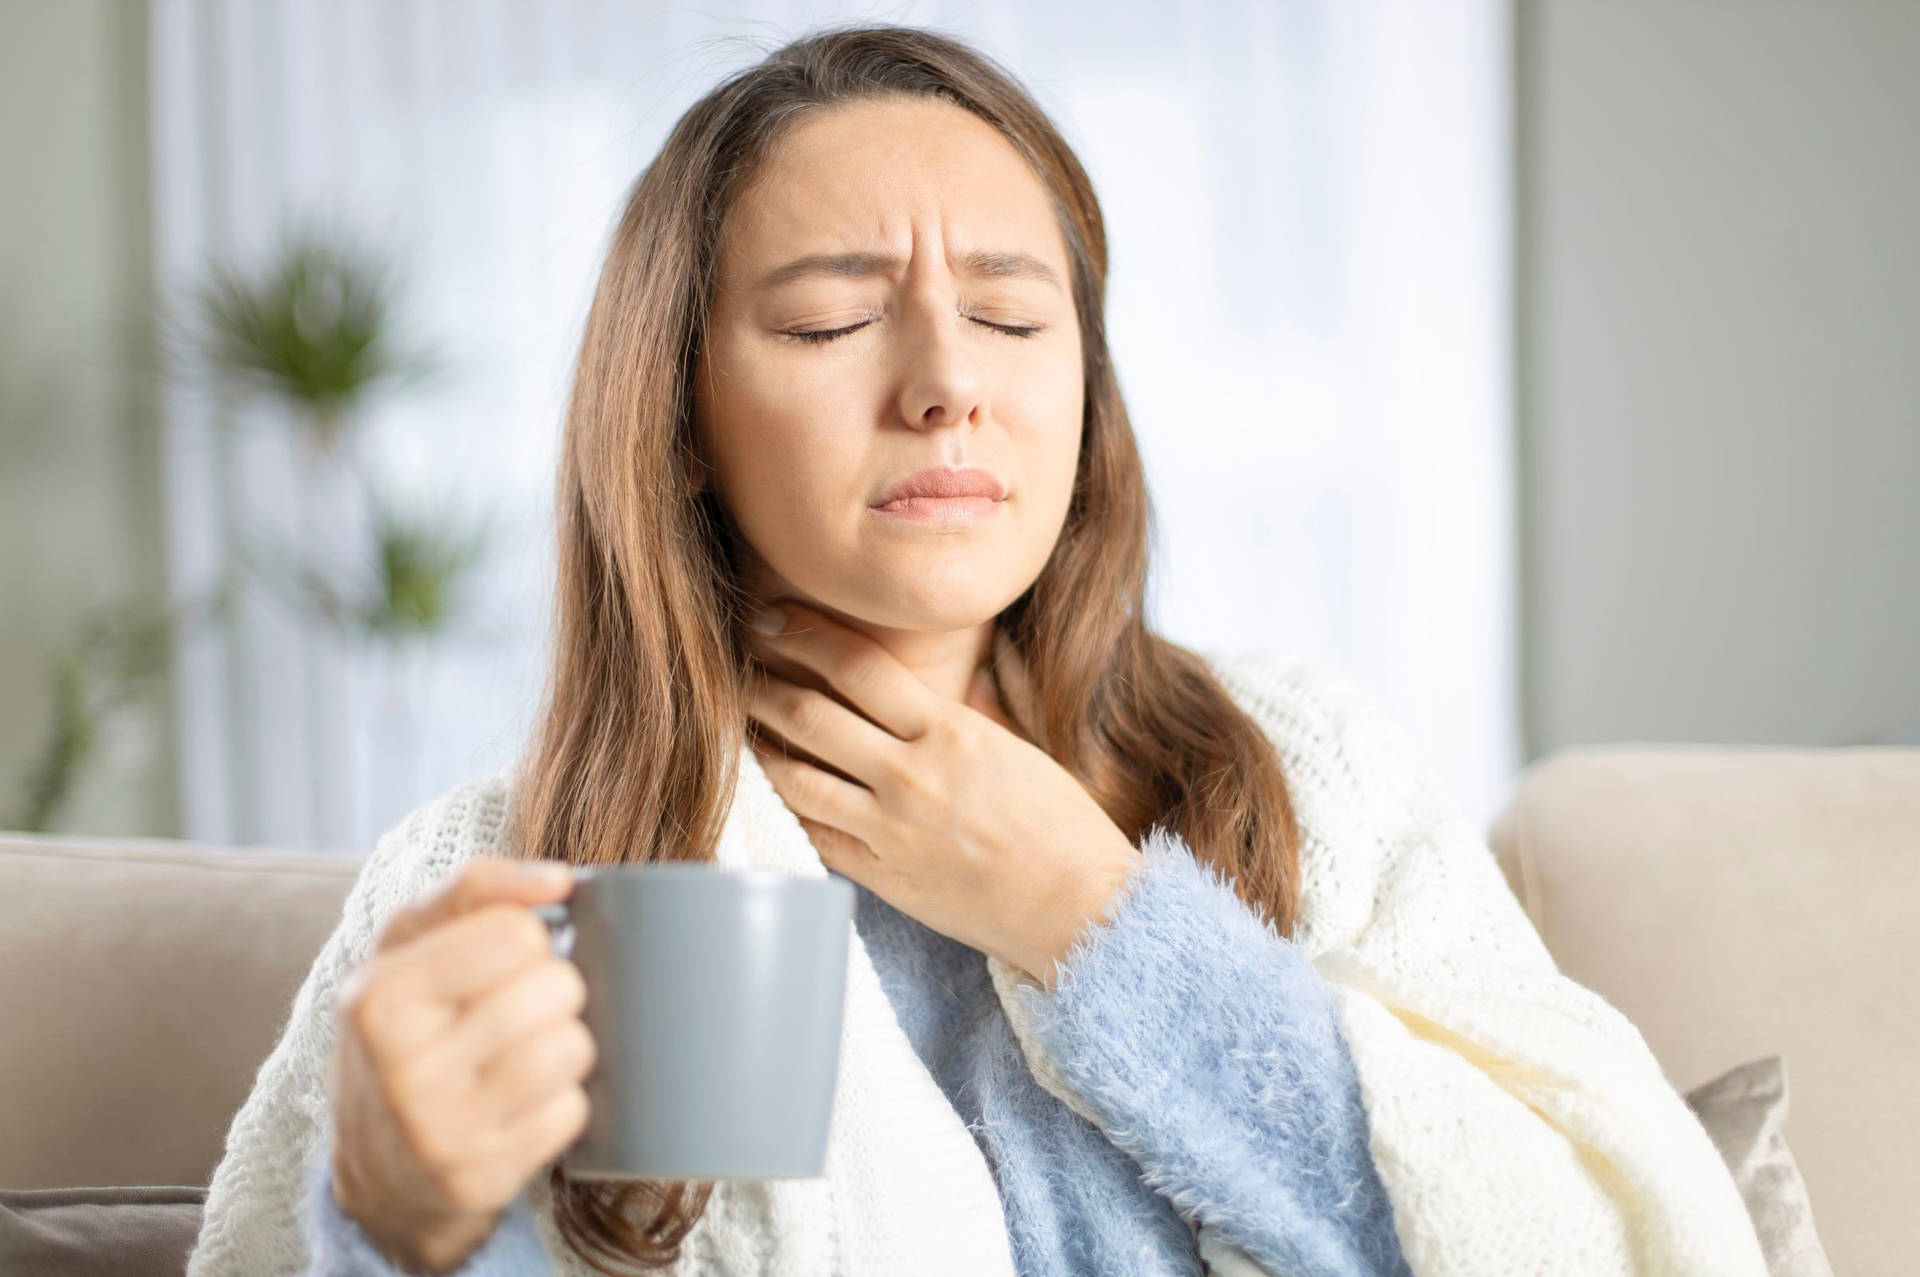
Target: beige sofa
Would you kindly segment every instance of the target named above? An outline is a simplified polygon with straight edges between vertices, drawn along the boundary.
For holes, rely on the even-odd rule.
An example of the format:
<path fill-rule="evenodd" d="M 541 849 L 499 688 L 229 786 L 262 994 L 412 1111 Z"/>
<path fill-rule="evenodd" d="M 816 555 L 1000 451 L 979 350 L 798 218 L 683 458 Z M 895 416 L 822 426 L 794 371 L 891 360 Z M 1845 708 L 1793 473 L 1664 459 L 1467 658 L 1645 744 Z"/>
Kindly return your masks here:
<path fill-rule="evenodd" d="M 1564 970 L 1613 1002 L 1639 1025 L 1676 1088 L 1684 1091 L 1758 1055 L 1783 1054 L 1793 1087 L 1788 1137 L 1802 1169 L 1835 1271 L 1851 1275 L 1910 1273 L 1920 1252 L 1920 1066 L 1920 998 L 1911 976 L 1920 963 L 1920 750 L 1794 750 L 1637 746 L 1559 751 L 1527 771 L 1490 835 L 1504 870 Z M 0 938 L 8 979 L 1 983 L 0 1190 L 38 1190 L 81 1185 L 204 1185 L 219 1157 L 225 1128 L 282 1025 L 294 990 L 333 923 L 360 859 L 131 839 L 95 840 L 0 834 Z M 181 1192 L 166 1210 L 164 1249 L 190 1241 L 196 1191 Z"/>

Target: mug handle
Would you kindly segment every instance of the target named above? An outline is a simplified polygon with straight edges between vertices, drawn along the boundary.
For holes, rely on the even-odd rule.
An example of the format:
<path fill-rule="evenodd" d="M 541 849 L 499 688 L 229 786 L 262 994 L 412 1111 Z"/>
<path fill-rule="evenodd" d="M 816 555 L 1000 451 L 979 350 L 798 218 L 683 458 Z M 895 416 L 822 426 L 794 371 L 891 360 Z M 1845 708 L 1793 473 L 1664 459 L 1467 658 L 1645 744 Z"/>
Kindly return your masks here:
<path fill-rule="evenodd" d="M 533 912 L 547 925 L 552 952 L 558 957 L 570 958 L 577 935 L 577 931 L 568 902 L 560 901 L 529 906 Z"/>
<path fill-rule="evenodd" d="M 571 899 L 529 906 L 532 910 L 547 926 L 553 954 L 570 960 L 577 937 L 577 930 L 571 911 Z M 584 881 L 597 875 L 592 866 L 576 866 L 573 871 L 573 881 L 575 889 Z"/>

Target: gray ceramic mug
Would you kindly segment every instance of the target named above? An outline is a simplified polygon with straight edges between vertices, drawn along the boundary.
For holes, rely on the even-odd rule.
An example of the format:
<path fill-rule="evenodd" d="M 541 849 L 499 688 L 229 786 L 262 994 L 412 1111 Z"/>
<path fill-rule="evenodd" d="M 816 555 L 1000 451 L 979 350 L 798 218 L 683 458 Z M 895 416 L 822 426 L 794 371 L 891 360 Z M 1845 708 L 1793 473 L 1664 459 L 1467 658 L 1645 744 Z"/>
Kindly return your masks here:
<path fill-rule="evenodd" d="M 585 1084 L 591 1111 L 586 1129 L 560 1160 L 569 1177 L 583 1179 L 719 1180 L 806 1177 L 823 1175 L 838 1069 L 854 891 L 846 879 L 677 862 L 576 868 L 568 900 L 534 907 L 549 926 L 555 953 L 576 963 L 588 988 L 583 1018 L 596 1043 L 597 1060 Z"/>

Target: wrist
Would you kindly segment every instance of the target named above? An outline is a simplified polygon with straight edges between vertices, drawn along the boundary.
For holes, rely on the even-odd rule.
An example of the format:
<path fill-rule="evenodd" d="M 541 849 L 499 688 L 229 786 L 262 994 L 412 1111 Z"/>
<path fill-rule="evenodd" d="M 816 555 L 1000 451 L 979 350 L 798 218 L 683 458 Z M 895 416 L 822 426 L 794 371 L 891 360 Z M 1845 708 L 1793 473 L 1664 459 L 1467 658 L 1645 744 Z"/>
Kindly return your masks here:
<path fill-rule="evenodd" d="M 456 1225 L 408 1241 L 409 1253 L 404 1257 L 413 1272 L 424 1277 L 441 1277 L 457 1269 L 484 1246 L 497 1224 L 498 1214 L 465 1220 Z"/>
<path fill-rule="evenodd" d="M 452 1272 L 482 1247 L 497 1224 L 500 1212 L 454 1217 L 425 1227 L 387 1219 L 377 1211 L 361 1209 L 350 1178 L 343 1179 L 337 1156 L 330 1191 L 337 1209 L 363 1234 L 367 1242 L 397 1269 L 414 1277 L 439 1277 Z"/>
<path fill-rule="evenodd" d="M 466 1219 L 452 1225 L 421 1233 L 400 1232 L 384 1233 L 363 1223 L 361 1227 L 372 1244 L 398 1269 L 415 1277 L 442 1277 L 456 1270 L 484 1245 L 497 1223 L 490 1217 Z"/>
<path fill-rule="evenodd" d="M 1062 906 L 1053 911 L 1052 923 L 1031 950 L 1012 962 L 1049 993 L 1056 987 L 1056 964 L 1065 965 L 1074 944 L 1085 933 L 1107 923 L 1125 890 L 1126 882 L 1139 862 L 1138 853 L 1127 843 L 1119 852 L 1094 862 L 1077 874 Z"/>

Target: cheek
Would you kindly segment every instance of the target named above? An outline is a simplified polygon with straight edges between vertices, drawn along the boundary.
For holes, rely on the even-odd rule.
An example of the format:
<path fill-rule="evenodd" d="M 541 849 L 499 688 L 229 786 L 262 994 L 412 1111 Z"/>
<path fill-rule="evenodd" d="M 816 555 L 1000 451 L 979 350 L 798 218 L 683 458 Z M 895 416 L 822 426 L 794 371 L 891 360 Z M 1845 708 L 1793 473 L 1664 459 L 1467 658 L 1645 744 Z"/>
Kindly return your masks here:
<path fill-rule="evenodd" d="M 1084 397 L 1082 374 L 1077 361 L 1069 368 L 1055 363 L 1026 383 L 1026 404 L 1019 418 L 1025 423 L 1019 441 L 1035 510 L 1051 518 L 1063 517 L 1071 496 L 1081 444 Z"/>
<path fill-rule="evenodd" d="M 846 389 L 775 358 L 725 363 L 719 392 L 709 397 L 706 424 L 709 446 L 719 473 L 720 494 L 743 529 L 757 540 L 805 531 L 825 517 L 827 508 L 845 502 L 843 489 L 859 475 L 859 443 L 849 424 L 863 419 L 849 400 Z"/>

